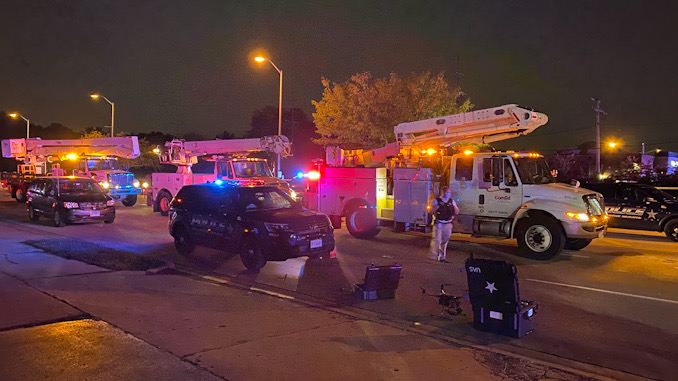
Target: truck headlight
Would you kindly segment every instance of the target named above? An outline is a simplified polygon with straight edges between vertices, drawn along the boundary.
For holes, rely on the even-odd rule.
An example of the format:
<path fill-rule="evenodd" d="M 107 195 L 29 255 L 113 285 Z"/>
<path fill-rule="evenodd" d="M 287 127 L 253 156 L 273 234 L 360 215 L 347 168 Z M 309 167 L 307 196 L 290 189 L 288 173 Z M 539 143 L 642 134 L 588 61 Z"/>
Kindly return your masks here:
<path fill-rule="evenodd" d="M 293 190 L 290 191 L 290 195 L 294 200 L 297 196 L 297 193 Z"/>
<path fill-rule="evenodd" d="M 140 186 L 140 182 L 137 180 L 136 179 L 133 183 L 133 185 L 135 188 L 139 188 Z"/>
<path fill-rule="evenodd" d="M 148 182 L 144 182 L 142 185 L 143 188 L 148 188 L 149 185 Z"/>
<path fill-rule="evenodd" d="M 79 204 L 76 202 L 63 202 L 63 206 L 68 209 L 75 209 L 79 208 Z"/>
<path fill-rule="evenodd" d="M 109 189 L 110 187 L 110 183 L 107 181 L 103 182 L 101 184 L 104 189 Z"/>
<path fill-rule="evenodd" d="M 573 219 L 585 222 L 589 221 L 590 217 L 585 213 L 566 212 L 565 215 L 570 218 Z"/>

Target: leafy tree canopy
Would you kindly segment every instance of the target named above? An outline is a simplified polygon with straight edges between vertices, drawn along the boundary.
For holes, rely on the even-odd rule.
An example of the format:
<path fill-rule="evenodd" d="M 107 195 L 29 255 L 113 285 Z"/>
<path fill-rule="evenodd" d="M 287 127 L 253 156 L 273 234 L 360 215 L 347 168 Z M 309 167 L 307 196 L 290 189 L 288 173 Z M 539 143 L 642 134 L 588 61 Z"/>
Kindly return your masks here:
<path fill-rule="evenodd" d="M 460 88 L 450 86 L 442 73 L 434 75 L 429 72 L 415 73 L 405 78 L 393 73 L 384 78 L 373 79 L 369 72 L 354 74 L 350 79 L 342 83 L 331 83 L 327 78 L 321 78 L 324 89 L 321 101 L 312 101 L 316 111 L 313 116 L 319 138 L 314 142 L 327 146 L 337 146 L 347 149 L 368 149 L 381 147 L 396 140 L 392 128 L 399 123 L 419 120 L 469 111 L 473 106 L 468 98 L 464 99 Z"/>

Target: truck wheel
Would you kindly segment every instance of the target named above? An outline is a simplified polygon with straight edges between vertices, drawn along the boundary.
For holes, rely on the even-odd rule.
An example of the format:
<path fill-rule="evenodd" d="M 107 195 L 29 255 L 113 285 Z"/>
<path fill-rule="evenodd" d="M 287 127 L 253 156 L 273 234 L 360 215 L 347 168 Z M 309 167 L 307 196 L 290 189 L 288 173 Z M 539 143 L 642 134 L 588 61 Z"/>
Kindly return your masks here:
<path fill-rule="evenodd" d="M 257 271 L 264 267 L 266 263 L 266 259 L 264 255 L 263 251 L 259 243 L 253 238 L 244 238 L 242 245 L 241 243 L 240 254 L 241 260 L 244 266 L 249 270 Z"/>
<path fill-rule="evenodd" d="M 560 226 L 556 220 L 547 216 L 538 215 L 519 222 L 517 229 L 517 238 L 518 248 L 521 253 L 533 259 L 542 260 L 547 260 L 553 257 L 562 251 L 566 240 L 563 232 Z"/>
<path fill-rule="evenodd" d="M 16 189 L 15 193 L 15 197 L 17 202 L 21 203 L 26 201 L 26 197 L 25 192 L 22 187 L 20 187 Z"/>
<path fill-rule="evenodd" d="M 175 230 L 173 235 L 174 239 L 175 248 L 180 254 L 185 256 L 191 254 L 195 249 L 195 245 L 192 240 L 187 230 L 182 226 L 178 226 Z"/>
<path fill-rule="evenodd" d="M 565 243 L 564 248 L 570 250 L 580 250 L 584 248 L 589 245 L 592 241 L 592 239 L 566 239 Z"/>
<path fill-rule="evenodd" d="M 675 242 L 678 242 L 678 219 L 673 219 L 666 224 L 664 231 L 667 237 L 671 240 Z"/>
<path fill-rule="evenodd" d="M 158 206 L 158 210 L 159 210 L 161 215 L 164 216 L 168 216 L 169 212 L 170 205 L 172 197 L 171 196 L 168 192 L 162 191 L 158 196 L 158 201 L 157 199 Z"/>
<path fill-rule="evenodd" d="M 374 237 L 378 234 L 379 230 L 377 226 L 377 219 L 372 210 L 367 208 L 357 208 L 350 211 L 346 219 L 346 225 L 347 229 L 352 236 L 365 239 Z"/>
<path fill-rule="evenodd" d="M 329 218 L 334 229 L 341 229 L 342 223 L 342 217 L 340 216 L 334 215 L 330 215 Z"/>
<path fill-rule="evenodd" d="M 104 220 L 104 223 L 108 224 L 112 224 L 114 222 L 115 218 L 111 218 L 111 219 Z"/>
<path fill-rule="evenodd" d="M 126 206 L 130 207 L 136 204 L 137 202 L 137 195 L 128 195 L 121 201 L 124 206 Z"/>
<path fill-rule="evenodd" d="M 65 225 L 65 221 L 64 220 L 61 212 L 57 209 L 56 208 L 53 212 L 53 223 L 55 227 L 61 227 Z"/>
<path fill-rule="evenodd" d="M 39 216 L 35 211 L 35 210 L 32 205 L 29 205 L 28 210 L 29 219 L 32 221 L 37 221 L 39 220 Z"/>

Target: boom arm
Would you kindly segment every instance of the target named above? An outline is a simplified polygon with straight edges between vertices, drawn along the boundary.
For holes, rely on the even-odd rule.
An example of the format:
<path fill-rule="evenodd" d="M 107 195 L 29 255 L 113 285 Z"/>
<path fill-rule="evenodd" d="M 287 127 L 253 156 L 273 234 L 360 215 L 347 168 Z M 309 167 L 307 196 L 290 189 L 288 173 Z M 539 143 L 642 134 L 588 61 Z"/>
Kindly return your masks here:
<path fill-rule="evenodd" d="M 182 166 L 189 166 L 196 162 L 198 156 L 213 155 L 242 155 L 253 152 L 266 151 L 272 152 L 286 157 L 290 155 L 291 146 L 287 136 L 276 136 L 267 136 L 260 138 L 198 141 L 185 141 L 176 139 L 165 143 L 165 151 L 160 156 L 160 162 L 164 164 L 172 164 Z"/>
<path fill-rule="evenodd" d="M 125 137 L 114 137 L 83 139 L 43 140 L 39 138 L 21 139 L 8 139 L 2 141 L 2 155 L 6 158 L 13 158 L 20 161 L 30 162 L 43 161 L 50 157 L 56 157 L 61 158 L 69 155 L 86 156 L 112 156 L 130 159 L 137 158 L 140 154 L 138 139 L 135 135 Z"/>

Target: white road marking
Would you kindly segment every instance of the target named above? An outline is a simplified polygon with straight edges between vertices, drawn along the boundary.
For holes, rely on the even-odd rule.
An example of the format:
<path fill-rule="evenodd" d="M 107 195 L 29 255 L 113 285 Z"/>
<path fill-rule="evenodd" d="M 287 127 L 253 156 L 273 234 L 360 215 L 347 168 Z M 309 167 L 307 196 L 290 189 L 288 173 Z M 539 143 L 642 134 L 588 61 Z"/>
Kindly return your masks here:
<path fill-rule="evenodd" d="M 264 293 L 269 295 L 285 299 L 294 300 L 295 298 L 291 296 L 271 291 L 254 287 L 250 287 L 251 292 L 252 291 Z"/>
<path fill-rule="evenodd" d="M 535 279 L 524 279 L 528 281 L 547 284 L 559 286 L 579 289 L 604 293 L 636 298 L 667 303 L 678 304 L 678 300 L 673 300 L 633 294 L 626 293 L 614 291 L 581 286 L 567 284 Z"/>

